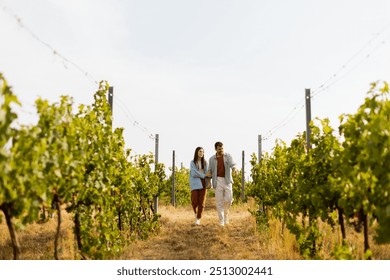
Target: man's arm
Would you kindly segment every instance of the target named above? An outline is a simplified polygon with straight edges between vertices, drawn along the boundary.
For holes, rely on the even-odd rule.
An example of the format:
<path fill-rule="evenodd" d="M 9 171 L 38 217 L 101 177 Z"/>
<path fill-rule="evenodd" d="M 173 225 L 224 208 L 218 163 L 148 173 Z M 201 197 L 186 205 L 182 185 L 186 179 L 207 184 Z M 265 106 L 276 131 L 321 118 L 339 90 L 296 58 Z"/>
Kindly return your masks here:
<path fill-rule="evenodd" d="M 230 167 L 232 170 L 232 175 L 236 176 L 239 171 L 238 171 L 236 162 L 235 162 L 230 154 L 229 153 L 230 163 Z"/>
<path fill-rule="evenodd" d="M 212 158 L 214 157 L 210 157 L 208 164 L 208 170 L 206 170 L 212 174 Z"/>

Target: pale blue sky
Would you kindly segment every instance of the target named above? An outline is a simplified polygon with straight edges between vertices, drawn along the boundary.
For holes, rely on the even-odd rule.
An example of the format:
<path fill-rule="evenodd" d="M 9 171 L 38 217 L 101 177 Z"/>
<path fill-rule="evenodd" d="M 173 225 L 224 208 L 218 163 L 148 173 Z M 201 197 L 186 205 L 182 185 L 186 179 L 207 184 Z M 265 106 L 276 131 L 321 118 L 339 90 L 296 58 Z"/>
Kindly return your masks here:
<path fill-rule="evenodd" d="M 226 151 L 231 153 L 241 166 L 241 151 L 245 151 L 248 160 L 251 153 L 257 153 L 257 140 L 259 133 L 267 138 L 263 143 L 263 151 L 272 151 L 276 137 L 289 143 L 299 133 L 305 130 L 304 88 L 315 90 L 324 84 L 323 88 L 314 92 L 312 102 L 312 117 L 329 118 L 334 129 L 339 125 L 338 116 L 343 113 L 353 113 L 363 101 L 370 83 L 377 80 L 390 80 L 390 0 L 271 1 L 252 0 L 236 1 L 172 1 L 70 0 L 66 1 L 42 0 L 0 0 L 0 69 L 24 105 L 19 117 L 22 123 L 34 122 L 33 102 L 39 96 L 56 102 L 62 94 L 73 96 L 77 103 L 90 103 L 97 86 L 93 81 L 107 80 L 114 88 L 114 125 L 124 127 L 126 144 L 138 155 L 154 151 L 154 141 L 148 137 L 148 133 L 160 135 L 160 160 L 170 167 L 172 151 L 176 150 L 177 166 L 182 162 L 187 168 L 197 146 L 204 146 L 207 158 L 213 154 L 215 140 L 224 142 Z M 43 44 L 48 44 L 61 55 L 81 67 L 85 74 Z M 20 17 L 21 25 L 14 17 Z M 247 164 L 248 175 L 251 167 Z"/>

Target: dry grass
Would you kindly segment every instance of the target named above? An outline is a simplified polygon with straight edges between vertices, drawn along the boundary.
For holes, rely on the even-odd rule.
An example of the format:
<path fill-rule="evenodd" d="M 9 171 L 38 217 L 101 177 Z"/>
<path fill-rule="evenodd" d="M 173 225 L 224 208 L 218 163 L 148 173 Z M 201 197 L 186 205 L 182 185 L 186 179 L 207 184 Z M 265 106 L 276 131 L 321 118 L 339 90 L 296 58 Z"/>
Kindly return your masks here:
<path fill-rule="evenodd" d="M 261 231 L 256 230 L 255 218 L 248 212 L 249 208 L 255 208 L 253 201 L 243 205 L 233 205 L 231 212 L 231 223 L 224 227 L 219 227 L 214 198 L 208 197 L 205 211 L 200 226 L 194 226 L 194 216 L 190 206 L 174 208 L 170 206 L 159 206 L 162 226 L 158 235 L 152 236 L 148 239 L 135 241 L 119 255 L 113 258 L 118 259 L 159 260 L 218 260 L 222 259 L 239 260 L 254 260 L 258 259 L 277 260 L 298 260 L 303 258 L 299 255 L 298 246 L 294 236 L 287 231 L 279 221 L 270 221 L 270 228 L 263 227 Z M 21 259 L 53 259 L 54 243 L 54 237 L 56 225 L 56 219 L 51 219 L 43 224 L 33 224 L 17 231 L 22 249 Z M 69 215 L 64 212 L 64 221 L 62 226 L 60 259 L 78 259 L 75 248 L 74 237 L 72 231 L 73 223 Z M 339 244 L 340 238 L 337 230 L 332 230 L 329 226 L 323 225 L 324 236 L 321 257 L 325 259 L 332 259 L 331 252 L 335 244 Z M 12 250 L 10 246 L 9 234 L 3 218 L 3 223 L 0 224 L 0 259 L 13 259 Z M 363 241 L 362 234 L 358 234 L 349 228 L 348 233 L 348 242 L 354 246 L 355 254 L 359 259 L 363 259 Z M 372 251 L 375 259 L 390 259 L 390 245 L 377 245 L 371 242 Z"/>
<path fill-rule="evenodd" d="M 247 211 L 248 205 L 233 206 L 230 216 L 230 224 L 224 227 L 219 226 L 213 199 L 209 198 L 203 215 L 200 226 L 194 225 L 194 215 L 190 206 L 177 208 L 169 207 L 163 207 L 160 209 L 162 226 L 160 234 L 151 238 L 146 241 L 137 241 L 127 248 L 119 258 L 124 259 L 157 260 L 211 260 L 228 259 L 232 260 L 239 259 L 249 260 L 262 259 L 277 259 L 283 256 L 283 259 L 300 259 L 299 255 L 290 244 L 281 244 L 285 249 L 271 246 L 268 233 L 259 233 L 255 230 L 256 226 L 255 218 Z M 290 252 L 281 252 L 286 250 Z"/>
<path fill-rule="evenodd" d="M 321 223 L 321 231 L 324 233 L 322 245 L 321 256 L 324 259 L 332 259 L 332 249 L 337 245 L 341 243 L 342 239 L 340 230 L 338 226 L 333 229 L 327 224 Z M 364 243 L 363 232 L 359 233 L 355 231 L 353 227 L 347 224 L 346 230 L 347 240 L 346 238 L 347 243 L 352 250 L 353 254 L 356 258 L 361 260 L 365 259 L 364 254 Z M 382 260 L 390 260 L 390 244 L 380 245 L 375 243 L 373 238 L 375 234 L 374 227 L 369 228 L 369 240 L 370 248 L 373 254 L 373 259 Z"/>
<path fill-rule="evenodd" d="M 57 224 L 55 216 L 45 223 L 34 223 L 24 228 L 19 228 L 17 232 L 19 241 L 21 248 L 21 258 L 28 260 L 40 260 L 38 259 L 47 260 L 54 259 L 54 241 Z M 63 217 L 62 228 L 60 236 L 60 253 L 61 259 L 74 259 L 76 255 L 75 244 L 72 231 L 73 223 L 69 214 L 63 211 Z M 9 232 L 5 222 L 4 216 L 2 216 L 2 222 L 0 225 L 0 259 L 13 259 L 13 253 L 9 236 Z"/>

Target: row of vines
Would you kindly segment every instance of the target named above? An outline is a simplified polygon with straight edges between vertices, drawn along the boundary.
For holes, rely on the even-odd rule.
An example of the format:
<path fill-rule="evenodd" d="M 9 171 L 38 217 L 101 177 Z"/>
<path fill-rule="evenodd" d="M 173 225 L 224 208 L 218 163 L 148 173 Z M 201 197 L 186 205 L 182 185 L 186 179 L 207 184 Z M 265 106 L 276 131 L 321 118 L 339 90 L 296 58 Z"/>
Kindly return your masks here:
<path fill-rule="evenodd" d="M 40 99 L 36 100 L 36 107 L 39 118 L 37 124 L 18 127 L 14 125 L 17 118 L 14 106 L 22 106 L 0 72 L 0 208 L 4 215 L 13 248 L 14 259 L 20 259 L 21 251 L 17 235 L 17 229 L 40 219 L 43 210 L 49 214 L 55 214 L 57 221 L 57 232 L 54 239 L 54 259 L 60 259 L 59 241 L 61 229 L 62 211 L 66 210 L 72 216 L 77 250 L 76 259 L 103 259 L 119 252 L 127 243 L 136 238 L 145 238 L 159 228 L 159 217 L 153 206 L 153 198 L 161 193 L 164 185 L 165 173 L 163 164 L 156 164 L 152 170 L 154 163 L 153 155 L 132 155 L 131 150 L 126 149 L 121 128 L 112 129 L 111 110 L 106 98 L 109 84 L 102 82 L 94 96 L 93 105 L 80 105 L 77 112 L 73 112 L 74 106 L 71 98 L 63 96 L 59 102 L 51 104 L 47 101 Z"/>
<path fill-rule="evenodd" d="M 107 101 L 108 83 L 102 82 L 94 96 L 94 103 L 90 105 L 81 105 L 75 113 L 72 98 L 63 96 L 59 102 L 51 104 L 45 100 L 37 99 L 36 104 L 38 124 L 18 127 L 13 125 L 18 118 L 13 108 L 21 105 L 0 72 L 0 209 L 4 215 L 9 231 L 15 259 L 20 259 L 21 251 L 16 229 L 41 219 L 41 214 L 56 214 L 57 230 L 54 240 L 54 259 L 61 259 L 59 244 L 63 211 L 70 213 L 73 219 L 78 258 L 105 259 L 120 252 L 128 243 L 137 238 L 146 238 L 159 228 L 159 216 L 154 208 L 154 198 L 158 197 L 163 204 L 172 203 L 171 190 L 173 181 L 175 189 L 175 205 L 190 205 L 189 170 L 183 167 L 175 170 L 175 178 L 166 178 L 165 167 L 162 163 L 155 164 L 153 155 L 132 155 L 131 150 L 125 148 L 122 127 L 113 130 L 110 107 Z M 271 219 L 279 219 L 296 237 L 302 256 L 308 259 L 319 259 L 324 234 L 319 223 L 326 223 L 340 231 L 343 240 L 332 249 L 335 259 L 354 258 L 353 253 L 346 240 L 346 223 L 354 217 L 356 230 L 363 230 L 366 259 L 372 258 L 369 241 L 369 227 L 375 227 L 375 243 L 390 243 L 390 107 L 388 83 L 372 85 L 368 96 L 355 114 L 340 116 L 341 123 L 337 134 L 326 119 L 311 123 L 310 148 L 307 143 L 305 133 L 297 136 L 288 146 L 279 139 L 271 154 L 265 153 L 259 163 L 254 154 L 252 158 L 251 181 L 245 183 L 245 196 L 256 199 L 259 210 L 254 213 L 260 223 L 266 223 Z M 241 201 L 241 172 L 234 176 L 233 193 L 235 202 Z"/>
<path fill-rule="evenodd" d="M 257 213 L 258 220 L 266 223 L 271 218 L 279 219 L 297 239 L 302 256 L 308 259 L 320 259 L 321 241 L 324 235 L 319 226 L 320 222 L 328 224 L 339 232 L 342 237 L 333 250 L 334 257 L 338 259 L 350 259 L 354 258 L 351 248 L 346 241 L 346 223 L 353 218 L 356 231 L 363 231 L 365 258 L 372 259 L 369 238 L 369 227 L 375 228 L 374 240 L 379 244 L 390 242 L 390 102 L 388 98 L 389 88 L 387 83 L 373 83 L 364 102 L 358 109 L 356 113 L 340 116 L 340 124 L 338 134 L 330 125 L 328 119 L 311 122 L 310 146 L 307 144 L 305 133 L 298 135 L 289 146 L 279 140 L 270 154 L 266 153 L 258 163 L 254 154 L 251 162 L 252 166 L 251 175 L 253 180 L 249 186 L 247 195 L 256 198 L 259 209 Z"/>

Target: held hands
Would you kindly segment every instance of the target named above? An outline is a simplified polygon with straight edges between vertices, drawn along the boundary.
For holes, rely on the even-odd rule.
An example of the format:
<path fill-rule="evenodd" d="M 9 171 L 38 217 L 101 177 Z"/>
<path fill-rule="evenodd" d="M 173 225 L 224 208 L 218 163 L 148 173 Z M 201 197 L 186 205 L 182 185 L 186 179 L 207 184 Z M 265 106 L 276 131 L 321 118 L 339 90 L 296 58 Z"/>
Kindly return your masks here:
<path fill-rule="evenodd" d="M 208 172 L 207 170 L 206 177 L 207 177 L 211 178 L 212 176 L 212 174 L 210 170 Z"/>

